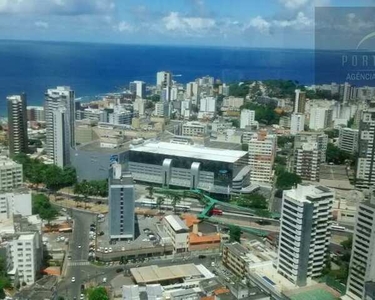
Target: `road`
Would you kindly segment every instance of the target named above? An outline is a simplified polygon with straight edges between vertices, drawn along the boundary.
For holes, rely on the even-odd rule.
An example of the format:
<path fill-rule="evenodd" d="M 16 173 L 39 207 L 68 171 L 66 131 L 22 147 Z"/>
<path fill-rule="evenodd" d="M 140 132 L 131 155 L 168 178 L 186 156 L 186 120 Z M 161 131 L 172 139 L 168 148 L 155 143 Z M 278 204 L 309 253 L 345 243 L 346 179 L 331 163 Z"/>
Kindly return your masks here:
<path fill-rule="evenodd" d="M 72 210 L 72 219 L 74 219 L 74 225 L 72 238 L 69 245 L 69 254 L 72 258 L 68 262 L 65 279 L 60 284 L 58 288 L 59 294 L 65 296 L 69 299 L 76 297 L 79 299 L 80 293 L 80 288 L 89 274 L 95 274 L 97 271 L 97 267 L 91 265 L 88 261 L 89 239 L 89 231 L 91 223 L 95 223 L 96 215 L 88 212 L 83 212 L 75 210 Z M 75 283 L 71 282 L 72 277 L 75 277 Z"/>

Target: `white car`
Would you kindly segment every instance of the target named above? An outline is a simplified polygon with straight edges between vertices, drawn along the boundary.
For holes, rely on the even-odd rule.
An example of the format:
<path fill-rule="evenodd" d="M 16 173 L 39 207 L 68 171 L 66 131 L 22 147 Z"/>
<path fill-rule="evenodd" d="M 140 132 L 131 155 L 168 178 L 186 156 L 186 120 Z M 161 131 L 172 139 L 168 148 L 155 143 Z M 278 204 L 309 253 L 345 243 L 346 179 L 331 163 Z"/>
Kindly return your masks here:
<path fill-rule="evenodd" d="M 83 300 L 84 298 L 84 294 L 81 294 L 80 296 L 80 300 Z"/>
<path fill-rule="evenodd" d="M 104 248 L 104 253 L 108 253 L 108 248 Z"/>
<path fill-rule="evenodd" d="M 107 250 L 111 253 L 113 251 L 111 247 Z"/>
<path fill-rule="evenodd" d="M 108 282 L 107 281 L 107 278 L 105 276 L 102 281 L 104 283 Z"/>
<path fill-rule="evenodd" d="M 81 249 L 81 245 L 78 245 L 78 249 Z"/>
<path fill-rule="evenodd" d="M 72 284 L 73 283 L 76 281 L 75 277 L 72 277 L 71 280 Z"/>

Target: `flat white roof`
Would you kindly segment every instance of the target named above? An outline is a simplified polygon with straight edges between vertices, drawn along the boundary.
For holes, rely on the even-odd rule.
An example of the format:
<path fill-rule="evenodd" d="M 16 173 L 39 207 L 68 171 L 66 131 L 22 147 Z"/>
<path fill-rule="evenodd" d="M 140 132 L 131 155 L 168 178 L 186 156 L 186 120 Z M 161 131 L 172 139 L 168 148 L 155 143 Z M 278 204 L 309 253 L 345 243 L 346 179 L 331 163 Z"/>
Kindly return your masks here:
<path fill-rule="evenodd" d="M 243 151 L 223 149 L 214 148 L 210 148 L 198 145 L 190 145 L 178 144 L 163 142 L 148 142 L 130 149 L 130 151 L 134 151 L 150 153 L 183 157 L 200 159 L 204 160 L 225 162 L 229 163 L 233 163 L 235 162 L 247 154 L 247 152 Z"/>
<path fill-rule="evenodd" d="M 130 271 L 135 280 L 138 284 L 143 283 L 147 284 L 148 283 L 153 283 L 168 280 L 188 278 L 194 277 L 199 278 L 204 278 L 204 273 L 203 275 L 196 265 L 192 264 L 186 264 L 182 265 L 176 265 L 161 267 L 154 265 L 136 268 L 131 268 Z"/>
<path fill-rule="evenodd" d="M 187 226 L 178 216 L 174 215 L 169 215 L 165 217 L 165 220 L 170 224 L 173 229 L 173 230 L 177 232 L 181 230 L 185 230 L 188 231 L 189 229 Z"/>
<path fill-rule="evenodd" d="M 19 240 L 32 240 L 34 239 L 34 235 L 32 234 L 28 234 L 24 235 L 20 235 L 18 239 Z"/>

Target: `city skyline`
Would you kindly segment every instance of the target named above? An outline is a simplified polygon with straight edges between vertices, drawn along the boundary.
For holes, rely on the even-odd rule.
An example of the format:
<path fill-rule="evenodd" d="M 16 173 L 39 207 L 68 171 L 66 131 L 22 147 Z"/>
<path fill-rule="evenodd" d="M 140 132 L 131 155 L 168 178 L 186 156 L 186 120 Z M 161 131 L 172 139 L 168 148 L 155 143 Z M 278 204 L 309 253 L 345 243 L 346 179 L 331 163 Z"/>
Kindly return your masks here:
<path fill-rule="evenodd" d="M 189 0 L 168 2 L 164 0 L 156 1 L 137 1 L 99 0 L 88 3 L 81 0 L 61 0 L 47 1 L 41 0 L 17 1 L 0 0 L 1 28 L 0 39 L 10 39 L 56 41 L 88 42 L 155 45 L 160 44 L 171 45 L 219 46 L 280 48 L 314 48 L 314 15 L 315 7 L 360 7 L 373 6 L 375 2 L 371 0 L 354 1 L 350 0 L 341 1 L 333 0 L 273 0 L 255 4 L 250 1 L 239 0 L 236 6 L 226 0 L 215 1 L 214 7 L 211 1 L 197 0 Z M 367 19 L 362 16 L 354 16 L 345 25 L 357 30 Z"/>

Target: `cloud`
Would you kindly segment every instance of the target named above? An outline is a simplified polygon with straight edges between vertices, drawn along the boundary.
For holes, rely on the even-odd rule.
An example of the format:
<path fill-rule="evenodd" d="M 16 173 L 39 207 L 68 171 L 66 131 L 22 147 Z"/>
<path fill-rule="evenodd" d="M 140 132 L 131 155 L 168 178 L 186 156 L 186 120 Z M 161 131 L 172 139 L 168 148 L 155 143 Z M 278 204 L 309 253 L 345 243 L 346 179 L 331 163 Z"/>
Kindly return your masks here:
<path fill-rule="evenodd" d="M 115 7 L 114 0 L 45 0 L 0 0 L 0 14 L 42 14 L 65 15 L 73 15 L 98 14 L 107 13 L 114 10 Z"/>
<path fill-rule="evenodd" d="M 162 17 L 162 22 L 166 30 L 176 32 L 193 33 L 197 33 L 206 32 L 216 27 L 216 22 L 213 18 L 190 17 L 185 17 L 181 16 L 178 12 L 171 12 L 163 18 Z"/>
<path fill-rule="evenodd" d="M 268 34 L 270 30 L 271 26 L 271 23 L 267 21 L 260 16 L 258 16 L 254 18 L 250 20 L 250 21 L 246 27 L 247 28 L 253 27 L 254 28 L 258 30 L 259 32 Z"/>
<path fill-rule="evenodd" d="M 132 32 L 134 31 L 134 27 L 132 25 L 125 21 L 122 21 L 120 22 L 116 25 L 114 26 L 114 30 L 121 32 Z"/>
<path fill-rule="evenodd" d="M 294 18 L 289 19 L 269 20 L 269 21 L 260 16 L 254 17 L 256 18 L 251 19 L 245 27 L 245 29 L 253 28 L 257 30 L 261 33 L 268 34 L 274 29 L 283 29 L 290 28 L 296 30 L 302 30 L 308 28 L 312 28 L 314 24 L 313 20 L 309 18 L 302 12 L 298 12 Z"/>
<path fill-rule="evenodd" d="M 48 29 L 49 27 L 49 23 L 42 21 L 36 21 L 34 24 L 36 27 L 44 29 Z"/>
<path fill-rule="evenodd" d="M 308 0 L 278 0 L 288 9 L 297 9 L 307 4 L 308 2 Z"/>

